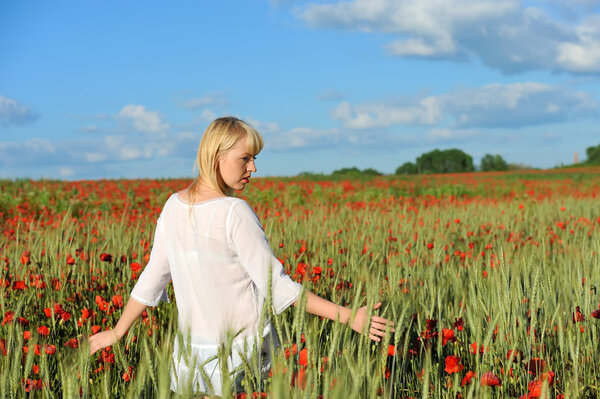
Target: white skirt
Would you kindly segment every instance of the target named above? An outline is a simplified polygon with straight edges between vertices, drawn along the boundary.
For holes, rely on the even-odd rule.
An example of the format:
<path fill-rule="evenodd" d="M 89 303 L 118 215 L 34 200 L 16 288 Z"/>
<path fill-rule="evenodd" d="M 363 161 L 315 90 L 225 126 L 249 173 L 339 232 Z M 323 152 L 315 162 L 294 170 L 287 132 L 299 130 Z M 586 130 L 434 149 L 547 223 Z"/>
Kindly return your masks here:
<path fill-rule="evenodd" d="M 180 394 L 188 392 L 197 393 L 203 393 L 209 395 L 222 395 L 222 389 L 221 366 L 218 355 L 220 345 L 215 343 L 203 343 L 193 339 L 185 345 L 187 350 L 181 351 L 177 337 L 174 342 L 173 359 L 173 366 L 171 370 L 171 390 Z M 244 361 L 251 361 L 254 348 L 258 343 L 258 335 L 254 337 L 245 337 L 237 338 L 232 341 L 231 353 L 227 360 L 233 392 L 237 393 L 244 392 L 241 383 L 244 376 L 242 365 Z M 258 352 L 261 373 L 264 377 L 270 372 L 272 355 L 271 348 L 281 346 L 273 326 L 269 322 L 263 331 L 263 340 L 261 348 Z M 205 375 L 209 381 L 204 380 Z"/>

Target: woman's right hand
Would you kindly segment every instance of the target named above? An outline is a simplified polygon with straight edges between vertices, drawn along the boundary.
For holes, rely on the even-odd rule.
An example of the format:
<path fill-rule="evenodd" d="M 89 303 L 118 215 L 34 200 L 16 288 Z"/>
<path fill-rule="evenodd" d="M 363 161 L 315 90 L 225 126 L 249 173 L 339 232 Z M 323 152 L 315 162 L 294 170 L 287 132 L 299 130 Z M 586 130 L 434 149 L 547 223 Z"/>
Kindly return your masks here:
<path fill-rule="evenodd" d="M 379 342 L 384 338 L 387 332 L 395 332 L 394 323 L 391 321 L 373 314 L 370 320 L 368 318 L 368 310 L 366 305 L 357 310 L 355 317 L 352 323 L 352 329 L 360 334 L 366 333 L 371 340 Z M 373 305 L 372 309 L 375 310 L 381 307 L 382 303 L 380 302 Z"/>
<path fill-rule="evenodd" d="M 103 331 L 89 337 L 88 341 L 90 345 L 90 356 L 99 350 L 100 350 L 113 345 L 117 343 L 118 339 L 114 329 Z"/>

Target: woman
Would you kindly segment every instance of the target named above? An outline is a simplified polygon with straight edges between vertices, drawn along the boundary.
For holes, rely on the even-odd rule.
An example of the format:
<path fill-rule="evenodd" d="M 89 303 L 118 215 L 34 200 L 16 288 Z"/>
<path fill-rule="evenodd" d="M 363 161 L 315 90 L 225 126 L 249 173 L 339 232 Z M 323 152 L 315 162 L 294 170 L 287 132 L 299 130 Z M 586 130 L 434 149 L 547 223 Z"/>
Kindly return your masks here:
<path fill-rule="evenodd" d="M 291 305 L 299 306 L 302 286 L 294 282 L 285 274 L 281 265 L 271 250 L 259 220 L 246 202 L 232 196 L 234 190 L 243 190 L 256 169 L 255 157 L 263 147 L 263 141 L 259 133 L 243 121 L 233 117 L 221 117 L 212 122 L 206 130 L 199 146 L 196 162 L 199 170 L 198 176 L 189 187 L 171 196 L 165 204 L 157 223 L 153 247 L 149 262 L 133 289 L 129 300 L 117 324 L 113 329 L 89 337 L 91 353 L 116 343 L 148 306 L 156 306 L 163 296 L 167 283 L 172 279 L 178 311 L 178 329 L 186 339 L 185 348 L 180 349 L 177 339 L 174 346 L 171 390 L 182 392 L 185 384 L 191 383 L 194 390 L 221 395 L 221 369 L 215 356 L 230 332 L 235 333 L 228 365 L 230 371 L 241 365 L 244 357 L 249 358 L 248 347 L 262 340 L 265 355 L 264 366 L 268 369 L 270 340 L 277 346 L 278 341 L 271 324 L 267 322 L 265 328 L 259 331 L 262 307 L 270 294 L 274 312 L 279 313 Z M 350 321 L 351 309 L 337 305 L 305 290 L 307 312 L 344 323 L 351 323 L 351 328 L 360 333 L 367 332 L 370 339 L 378 342 L 394 324 L 383 318 L 373 315 L 369 321 L 366 307 L 359 308 L 354 319 Z M 193 360 L 181 354 L 191 350 Z M 199 370 L 200 364 L 204 369 L 204 374 Z"/>

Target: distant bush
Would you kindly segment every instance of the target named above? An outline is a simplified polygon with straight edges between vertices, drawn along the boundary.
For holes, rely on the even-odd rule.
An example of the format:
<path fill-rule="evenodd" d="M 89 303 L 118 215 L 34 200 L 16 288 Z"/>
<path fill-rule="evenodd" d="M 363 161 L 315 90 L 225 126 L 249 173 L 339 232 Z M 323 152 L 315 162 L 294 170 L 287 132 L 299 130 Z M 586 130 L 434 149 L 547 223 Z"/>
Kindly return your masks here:
<path fill-rule="evenodd" d="M 416 165 L 418 173 L 445 173 L 468 172 L 474 171 L 474 167 L 472 157 L 459 149 L 450 149 L 441 151 L 437 149 L 430 152 L 422 154 L 416 161 Z"/>
<path fill-rule="evenodd" d="M 410 162 L 406 162 L 397 168 L 395 172 L 396 175 L 402 175 L 417 174 L 417 167 L 414 163 Z"/>
<path fill-rule="evenodd" d="M 352 167 L 350 168 L 344 168 L 333 171 L 331 175 L 334 177 L 350 177 L 373 176 L 379 176 L 383 174 L 372 168 L 368 168 L 361 171 L 361 170 L 356 167 Z"/>
<path fill-rule="evenodd" d="M 528 170 L 537 169 L 533 167 L 533 166 L 522 163 L 508 163 L 508 166 L 507 164 L 508 169 L 507 170 L 513 171 L 524 170 Z"/>
<path fill-rule="evenodd" d="M 600 164 L 600 144 L 596 146 L 591 146 L 586 149 L 586 154 L 587 156 L 586 163 L 591 164 Z"/>
<path fill-rule="evenodd" d="M 481 159 L 480 170 L 483 171 L 504 171 L 508 170 L 508 164 L 500 155 L 496 154 L 496 155 L 487 154 Z"/>

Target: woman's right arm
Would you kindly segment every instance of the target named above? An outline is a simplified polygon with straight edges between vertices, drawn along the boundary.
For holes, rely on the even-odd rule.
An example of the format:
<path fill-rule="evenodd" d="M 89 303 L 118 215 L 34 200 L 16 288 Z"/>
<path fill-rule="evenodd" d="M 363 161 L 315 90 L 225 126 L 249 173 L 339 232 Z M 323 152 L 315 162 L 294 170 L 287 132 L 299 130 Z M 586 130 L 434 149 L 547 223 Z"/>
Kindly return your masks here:
<path fill-rule="evenodd" d="M 323 317 L 334 321 L 338 321 L 343 324 L 349 324 L 352 329 L 360 334 L 368 333 L 368 337 L 374 341 L 379 342 L 385 337 L 386 331 L 394 332 L 393 327 L 394 323 L 386 319 L 372 314 L 370 321 L 368 317 L 368 310 L 366 306 L 358 308 L 354 317 L 351 321 L 351 309 L 343 306 L 338 305 L 319 296 L 309 291 L 305 291 L 306 299 L 306 305 L 305 310 L 309 313 Z M 373 310 L 378 309 L 382 303 L 378 303 L 373 306 Z M 296 306 L 302 301 L 298 300 L 292 305 Z"/>
<path fill-rule="evenodd" d="M 95 334 L 89 338 L 90 350 L 90 355 L 101 349 L 113 345 L 124 336 L 137 318 L 146 310 L 147 306 L 139 302 L 132 298 L 130 298 L 127 303 L 119 320 L 116 326 L 112 329 Z"/>

